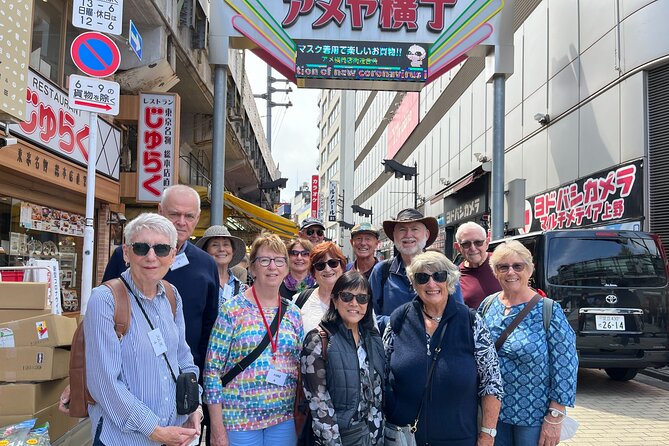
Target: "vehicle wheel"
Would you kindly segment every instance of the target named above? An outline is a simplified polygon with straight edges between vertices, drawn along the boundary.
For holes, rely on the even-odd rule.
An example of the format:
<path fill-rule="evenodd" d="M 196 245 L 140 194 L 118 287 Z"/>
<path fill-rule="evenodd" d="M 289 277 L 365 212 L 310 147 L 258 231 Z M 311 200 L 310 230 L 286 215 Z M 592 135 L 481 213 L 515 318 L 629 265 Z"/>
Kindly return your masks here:
<path fill-rule="evenodd" d="M 612 380 L 624 382 L 624 381 L 628 381 L 632 379 L 637 375 L 638 369 L 630 368 L 606 368 L 604 369 L 607 374 Z"/>

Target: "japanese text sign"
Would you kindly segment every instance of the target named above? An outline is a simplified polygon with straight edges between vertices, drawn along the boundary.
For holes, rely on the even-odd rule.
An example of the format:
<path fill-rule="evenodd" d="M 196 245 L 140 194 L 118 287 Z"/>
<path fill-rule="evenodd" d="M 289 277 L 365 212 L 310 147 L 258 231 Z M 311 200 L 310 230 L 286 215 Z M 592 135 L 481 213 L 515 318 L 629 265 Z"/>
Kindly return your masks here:
<path fill-rule="evenodd" d="M 643 178 L 642 171 L 643 165 L 641 161 L 630 164 L 614 167 L 593 174 L 557 188 L 529 198 L 524 231 L 563 229 L 596 226 L 608 223 L 617 223 L 623 220 L 643 217 L 643 203 L 642 190 Z"/>
<path fill-rule="evenodd" d="M 311 186 L 311 218 L 318 218 L 319 202 L 319 175 L 312 175 Z"/>
<path fill-rule="evenodd" d="M 328 222 L 337 222 L 337 193 L 338 185 L 337 181 L 331 180 L 329 185 L 328 208 Z"/>
<path fill-rule="evenodd" d="M 93 112 L 97 112 L 117 116 L 119 112 L 120 92 L 120 85 L 115 82 L 74 75 L 70 75 L 69 102 L 72 108 Z"/>
<path fill-rule="evenodd" d="M 73 26 L 84 29 L 103 32 L 115 35 L 120 35 L 122 31 L 123 5 L 123 0 L 73 0 L 72 21 Z"/>
<path fill-rule="evenodd" d="M 173 94 L 164 94 L 142 93 L 139 100 L 139 115 L 137 172 L 138 184 L 137 201 L 150 202 L 160 202 L 162 190 L 175 183 L 175 164 L 178 159 L 175 153 L 178 142 L 178 132 L 177 97 Z"/>

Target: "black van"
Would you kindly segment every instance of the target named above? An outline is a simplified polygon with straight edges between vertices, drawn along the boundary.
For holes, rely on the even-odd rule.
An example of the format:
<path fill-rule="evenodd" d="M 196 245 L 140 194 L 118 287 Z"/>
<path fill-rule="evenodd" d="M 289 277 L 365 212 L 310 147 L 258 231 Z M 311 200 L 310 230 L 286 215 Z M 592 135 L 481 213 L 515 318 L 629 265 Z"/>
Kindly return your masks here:
<path fill-rule="evenodd" d="M 545 291 L 548 296 L 559 303 L 576 334 L 579 365 L 586 368 L 603 368 L 612 379 L 622 381 L 632 379 L 641 368 L 669 366 L 667 259 L 658 235 L 642 232 L 618 230 L 560 230 L 534 233 L 508 238 L 518 240 L 531 251 L 535 264 L 535 271 L 529 285 Z M 490 243 L 490 251 L 501 242 Z"/>

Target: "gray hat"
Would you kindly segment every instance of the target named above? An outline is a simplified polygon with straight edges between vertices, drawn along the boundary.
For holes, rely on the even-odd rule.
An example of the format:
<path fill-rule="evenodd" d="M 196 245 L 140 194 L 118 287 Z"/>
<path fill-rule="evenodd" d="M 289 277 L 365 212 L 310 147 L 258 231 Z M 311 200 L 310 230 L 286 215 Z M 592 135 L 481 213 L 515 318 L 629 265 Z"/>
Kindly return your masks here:
<path fill-rule="evenodd" d="M 201 238 L 196 242 L 196 246 L 206 251 L 206 245 L 209 240 L 213 238 L 225 238 L 230 240 L 232 244 L 234 252 L 229 267 L 232 267 L 236 265 L 243 259 L 246 254 L 246 246 L 242 239 L 231 235 L 227 227 L 220 225 L 215 225 L 208 228 L 205 232 L 202 238 Z"/>
<path fill-rule="evenodd" d="M 426 247 L 430 246 L 436 239 L 438 235 L 439 227 L 436 218 L 432 217 L 425 217 L 417 209 L 410 208 L 400 211 L 395 220 L 387 220 L 383 222 L 383 228 L 388 238 L 394 241 L 393 236 L 394 228 L 397 223 L 419 222 L 425 225 L 429 232 L 429 237 L 426 242 Z"/>
<path fill-rule="evenodd" d="M 302 231 L 307 228 L 313 226 L 319 226 L 324 229 L 325 227 L 321 220 L 314 218 L 306 218 L 301 222 L 299 230 Z"/>
<path fill-rule="evenodd" d="M 378 239 L 380 236 L 379 230 L 374 227 L 371 223 L 367 222 L 362 222 L 362 223 L 355 224 L 351 230 L 351 236 L 362 233 L 368 233 L 374 235 Z"/>

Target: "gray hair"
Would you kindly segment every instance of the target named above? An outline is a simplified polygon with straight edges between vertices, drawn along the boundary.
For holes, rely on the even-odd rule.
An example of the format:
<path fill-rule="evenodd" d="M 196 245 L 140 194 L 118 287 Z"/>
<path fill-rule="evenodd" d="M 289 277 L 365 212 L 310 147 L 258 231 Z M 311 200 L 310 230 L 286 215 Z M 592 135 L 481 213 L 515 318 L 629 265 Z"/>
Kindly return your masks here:
<path fill-rule="evenodd" d="M 487 239 L 487 234 L 485 229 L 480 225 L 474 222 L 470 221 L 464 223 L 458 227 L 455 236 L 456 243 L 460 243 L 462 233 L 468 230 L 474 230 L 479 231 L 483 239 Z"/>
<path fill-rule="evenodd" d="M 431 274 L 440 271 L 448 271 L 448 277 L 447 281 L 449 294 L 453 294 L 460 275 L 459 269 L 443 254 L 435 251 L 427 251 L 414 257 L 410 265 L 406 267 L 408 276 L 412 283 L 414 282 L 414 275 L 418 272 L 423 272 Z"/>
<path fill-rule="evenodd" d="M 163 216 L 155 213 L 142 213 L 127 224 L 124 230 L 124 244 L 130 244 L 134 241 L 134 237 L 140 232 L 144 230 L 148 230 L 165 235 L 169 238 L 169 245 L 176 248 L 177 240 L 177 233 L 173 223 Z"/>
<path fill-rule="evenodd" d="M 497 264 L 508 256 L 515 255 L 519 256 L 533 271 L 534 266 L 532 254 L 524 245 L 516 240 L 509 240 L 498 245 L 490 257 L 490 265 L 494 272 Z"/>
<path fill-rule="evenodd" d="M 197 209 L 199 213 L 201 210 L 201 202 L 199 193 L 191 187 L 187 185 L 180 184 L 176 184 L 168 187 L 164 189 L 161 198 L 160 205 L 164 208 L 169 196 L 170 196 L 174 193 L 184 193 L 191 194 L 197 203 Z"/>

